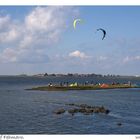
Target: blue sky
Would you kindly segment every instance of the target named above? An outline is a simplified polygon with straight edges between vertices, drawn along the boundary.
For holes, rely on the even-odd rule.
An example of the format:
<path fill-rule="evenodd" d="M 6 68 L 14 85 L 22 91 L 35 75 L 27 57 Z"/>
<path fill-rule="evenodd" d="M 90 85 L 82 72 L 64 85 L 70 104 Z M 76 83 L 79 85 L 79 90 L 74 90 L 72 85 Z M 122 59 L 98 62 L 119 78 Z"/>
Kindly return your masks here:
<path fill-rule="evenodd" d="M 42 6 L 44 7 L 30 6 L 18 6 L 14 7 L 10 6 L 6 7 L 1 5 L 0 10 L 0 63 L 1 67 L 0 71 L 0 75 L 22 74 L 23 73 L 30 74 L 43 73 L 47 72 L 48 73 L 91 73 L 110 74 L 133 75 L 140 75 L 139 68 L 140 70 L 140 27 L 140 7 L 125 6 L 92 6 L 56 7 Z M 107 34 L 104 40 L 102 40 L 102 32 L 97 32 L 98 27 L 106 30 Z M 82 19 L 83 22 L 76 25 L 76 29 L 73 28 L 73 21 L 78 18 Z"/>

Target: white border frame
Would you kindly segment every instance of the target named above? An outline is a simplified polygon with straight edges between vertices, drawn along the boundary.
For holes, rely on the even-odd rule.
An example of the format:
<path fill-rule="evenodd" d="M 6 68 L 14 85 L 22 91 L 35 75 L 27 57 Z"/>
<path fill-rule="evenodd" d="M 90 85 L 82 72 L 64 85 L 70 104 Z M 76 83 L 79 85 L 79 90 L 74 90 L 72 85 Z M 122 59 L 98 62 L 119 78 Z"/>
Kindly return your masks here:
<path fill-rule="evenodd" d="M 55 5 L 53 6 L 58 5 L 76 5 L 74 6 L 78 5 L 76 6 L 81 5 L 81 6 L 84 5 L 82 6 L 89 5 L 111 5 L 109 6 L 116 5 L 125 5 L 129 6 L 128 5 L 132 6 L 133 4 L 133 6 L 140 5 L 140 0 L 0 0 L 0 5 Z"/>

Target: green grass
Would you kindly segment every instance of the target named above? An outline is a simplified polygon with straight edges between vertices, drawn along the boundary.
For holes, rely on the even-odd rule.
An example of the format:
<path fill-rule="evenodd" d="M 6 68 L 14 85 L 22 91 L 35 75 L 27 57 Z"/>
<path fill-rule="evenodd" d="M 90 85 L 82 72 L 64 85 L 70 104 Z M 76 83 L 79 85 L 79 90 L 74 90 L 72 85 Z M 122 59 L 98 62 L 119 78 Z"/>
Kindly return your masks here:
<path fill-rule="evenodd" d="M 33 90 L 48 91 L 60 91 L 75 90 L 95 90 L 106 89 L 110 89 L 125 88 L 136 88 L 138 87 L 121 84 L 119 85 L 109 85 L 109 87 L 105 88 L 100 87 L 99 85 L 83 86 L 84 85 L 70 87 L 69 85 L 68 87 L 62 86 L 49 86 L 35 87 L 28 90 Z"/>

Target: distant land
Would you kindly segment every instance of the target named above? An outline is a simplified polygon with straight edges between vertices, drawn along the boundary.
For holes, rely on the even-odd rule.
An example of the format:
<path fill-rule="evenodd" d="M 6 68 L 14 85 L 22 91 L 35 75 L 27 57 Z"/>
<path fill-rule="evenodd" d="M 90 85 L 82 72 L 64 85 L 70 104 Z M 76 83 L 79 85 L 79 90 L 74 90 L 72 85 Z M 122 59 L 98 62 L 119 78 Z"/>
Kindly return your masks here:
<path fill-rule="evenodd" d="M 108 75 L 100 74 L 91 73 L 89 74 L 82 74 L 74 73 L 60 74 L 50 73 L 52 74 L 48 73 L 39 73 L 41 74 L 36 74 L 30 75 L 26 74 L 12 75 L 0 75 L 1 76 L 15 76 L 28 77 L 26 76 L 32 77 L 30 76 L 37 77 L 89 77 L 104 78 L 140 78 L 140 76 L 138 75 L 133 76 L 135 75 L 121 75 L 107 74 Z"/>

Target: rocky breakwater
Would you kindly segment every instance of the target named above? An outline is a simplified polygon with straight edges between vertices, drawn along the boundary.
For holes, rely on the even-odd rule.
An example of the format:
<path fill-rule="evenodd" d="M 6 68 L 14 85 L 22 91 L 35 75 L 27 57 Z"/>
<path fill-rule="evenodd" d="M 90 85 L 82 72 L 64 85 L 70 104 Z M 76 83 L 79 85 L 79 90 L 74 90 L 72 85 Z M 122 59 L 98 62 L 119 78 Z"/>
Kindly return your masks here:
<path fill-rule="evenodd" d="M 86 104 L 80 104 L 82 105 L 74 104 L 66 104 L 66 106 L 71 106 L 69 107 L 71 108 L 67 109 L 62 108 L 55 111 L 53 112 L 56 114 L 62 114 L 66 112 L 67 112 L 73 116 L 73 115 L 77 113 L 81 113 L 85 115 L 90 115 L 94 113 L 102 113 L 107 114 L 111 111 L 107 109 L 103 106 L 90 106 Z"/>

